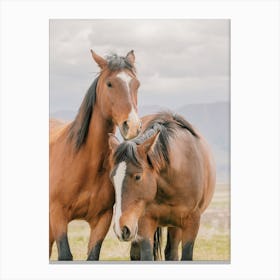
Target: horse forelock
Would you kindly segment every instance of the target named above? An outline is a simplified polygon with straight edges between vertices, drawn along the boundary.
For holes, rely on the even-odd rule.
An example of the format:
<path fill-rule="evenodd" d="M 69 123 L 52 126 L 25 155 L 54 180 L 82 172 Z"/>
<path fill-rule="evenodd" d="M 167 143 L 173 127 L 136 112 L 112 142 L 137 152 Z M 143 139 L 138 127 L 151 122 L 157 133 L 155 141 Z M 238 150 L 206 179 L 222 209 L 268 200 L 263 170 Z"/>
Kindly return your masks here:
<path fill-rule="evenodd" d="M 130 162 L 136 166 L 142 167 L 143 159 L 141 159 L 137 151 L 137 146 L 142 144 L 148 139 L 153 136 L 160 131 L 159 138 L 153 150 L 149 152 L 149 160 L 153 161 L 151 162 L 155 169 L 158 169 L 163 166 L 167 163 L 169 163 L 168 148 L 168 140 L 169 136 L 167 131 L 165 127 L 160 124 L 155 122 L 150 125 L 144 132 L 135 138 L 129 141 L 125 141 L 120 144 L 114 153 L 113 157 L 115 166 L 116 165 L 123 161 Z"/>
<path fill-rule="evenodd" d="M 132 65 L 126 57 L 120 56 L 114 53 L 110 53 L 112 54 L 106 56 L 107 64 L 108 62 L 107 66 L 110 71 L 115 71 L 125 69 L 127 69 L 133 72 L 134 74 L 136 71 L 134 65 Z"/>
<path fill-rule="evenodd" d="M 132 141 L 125 141 L 120 144 L 114 153 L 113 158 L 114 158 L 114 162 L 116 165 L 123 161 L 127 162 L 127 161 L 131 162 L 136 166 L 141 167 L 141 161 L 139 158 L 138 151 L 137 153 L 136 143 L 135 143 Z"/>

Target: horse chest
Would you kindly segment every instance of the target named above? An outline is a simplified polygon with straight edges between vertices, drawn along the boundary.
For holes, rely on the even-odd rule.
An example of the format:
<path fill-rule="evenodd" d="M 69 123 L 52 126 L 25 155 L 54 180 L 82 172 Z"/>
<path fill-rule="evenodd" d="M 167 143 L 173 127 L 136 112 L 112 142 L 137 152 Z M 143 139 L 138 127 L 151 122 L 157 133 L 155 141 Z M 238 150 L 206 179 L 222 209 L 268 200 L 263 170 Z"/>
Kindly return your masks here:
<path fill-rule="evenodd" d="M 98 192 L 92 195 L 90 199 L 89 206 L 88 217 L 90 217 L 96 213 L 98 213 L 98 214 L 103 211 L 113 207 L 114 201 L 114 192 L 113 188 L 110 184 L 106 183 L 101 186 Z"/>
<path fill-rule="evenodd" d="M 157 220 L 159 226 L 176 226 L 180 227 L 185 217 L 187 217 L 191 210 L 186 207 L 182 206 L 172 205 L 163 204 L 161 205 L 155 204 L 152 206 L 150 206 L 147 212 L 149 216 L 151 216 L 155 219 Z"/>
<path fill-rule="evenodd" d="M 91 193 L 87 191 L 82 191 L 84 192 L 79 193 L 79 195 L 75 197 L 75 199 L 72 203 L 70 208 L 72 219 L 78 218 L 82 218 L 83 217 L 87 214 L 89 207 L 91 199 Z"/>

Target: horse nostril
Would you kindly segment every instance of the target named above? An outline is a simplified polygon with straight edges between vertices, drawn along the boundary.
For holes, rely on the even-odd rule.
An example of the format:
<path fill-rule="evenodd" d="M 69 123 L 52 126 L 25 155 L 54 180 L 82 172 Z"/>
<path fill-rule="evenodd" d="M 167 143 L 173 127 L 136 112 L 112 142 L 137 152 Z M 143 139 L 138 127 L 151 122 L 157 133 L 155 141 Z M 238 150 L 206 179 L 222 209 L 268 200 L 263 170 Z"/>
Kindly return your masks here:
<path fill-rule="evenodd" d="M 137 129 L 137 130 L 138 135 L 141 131 L 142 127 L 142 123 L 141 121 Z"/>
<path fill-rule="evenodd" d="M 122 127 L 122 128 L 124 135 L 126 135 L 128 131 L 129 127 L 128 125 L 128 121 L 124 121 Z"/>
<path fill-rule="evenodd" d="M 128 227 L 124 226 L 122 229 L 122 237 L 124 241 L 125 239 L 125 241 L 129 239 L 130 235 L 130 231 Z"/>

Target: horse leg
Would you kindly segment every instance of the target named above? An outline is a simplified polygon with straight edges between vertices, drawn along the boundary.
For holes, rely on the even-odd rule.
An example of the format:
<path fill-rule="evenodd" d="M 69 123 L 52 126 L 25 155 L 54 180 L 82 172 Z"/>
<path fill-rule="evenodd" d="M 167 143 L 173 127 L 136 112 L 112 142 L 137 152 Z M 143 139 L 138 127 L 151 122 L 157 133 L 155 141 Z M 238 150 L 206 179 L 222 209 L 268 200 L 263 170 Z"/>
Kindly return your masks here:
<path fill-rule="evenodd" d="M 99 260 L 99 257 L 102 244 L 105 237 L 109 229 L 111 222 L 113 212 L 111 208 L 105 212 L 101 215 L 89 222 L 91 230 L 90 234 L 90 238 L 88 246 L 88 256 L 87 260 L 90 261 L 94 261 Z"/>
<path fill-rule="evenodd" d="M 68 261 L 73 259 L 70 249 L 67 234 L 67 229 L 68 221 L 66 217 L 61 209 L 57 208 L 56 210 L 51 211 L 50 215 L 51 227 L 53 235 L 53 237 L 55 240 L 57 245 L 58 251 L 58 260 L 64 261 Z"/>
<path fill-rule="evenodd" d="M 130 251 L 130 258 L 132 261 L 136 261 L 140 260 L 141 256 L 140 255 L 140 244 L 136 241 L 132 241 Z"/>
<path fill-rule="evenodd" d="M 165 260 L 176 261 L 178 261 L 179 257 L 178 256 L 178 247 L 180 242 L 182 238 L 182 232 L 180 228 L 172 227 L 168 227 L 167 232 L 167 242 L 164 253 L 165 253 Z"/>
<path fill-rule="evenodd" d="M 139 242 L 135 241 L 132 241 L 130 251 L 130 259 L 133 261 L 139 261 L 141 259 L 140 252 L 140 246 Z M 155 256 L 155 260 L 158 260 L 160 259 L 157 259 Z M 155 252 L 153 255 L 156 256 Z M 155 249 L 156 248 L 152 249 L 155 250 Z"/>
<path fill-rule="evenodd" d="M 156 261 L 160 261 L 162 256 L 161 252 L 162 238 L 162 229 L 161 227 L 157 227 L 155 234 L 154 232 L 154 237 L 153 252 L 154 260 Z"/>
<path fill-rule="evenodd" d="M 140 246 L 140 260 L 143 261 L 151 261 L 153 260 L 153 256 L 154 236 L 157 226 L 157 223 L 152 219 L 142 218 L 144 219 L 139 220 L 139 226 L 138 235 L 140 238 L 139 244 Z"/>
<path fill-rule="evenodd" d="M 182 256 L 181 260 L 189 260 L 189 261 L 193 260 L 193 249 L 195 240 L 199 229 L 200 223 L 200 213 L 196 212 L 195 213 L 191 213 L 184 221 L 182 231 Z"/>

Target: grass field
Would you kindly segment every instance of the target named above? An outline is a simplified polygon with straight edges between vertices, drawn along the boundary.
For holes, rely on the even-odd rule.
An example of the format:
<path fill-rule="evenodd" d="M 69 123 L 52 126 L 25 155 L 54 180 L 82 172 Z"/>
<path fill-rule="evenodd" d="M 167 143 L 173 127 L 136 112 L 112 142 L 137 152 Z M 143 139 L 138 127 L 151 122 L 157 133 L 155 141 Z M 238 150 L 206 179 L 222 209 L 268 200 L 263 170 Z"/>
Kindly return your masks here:
<path fill-rule="evenodd" d="M 216 190 L 212 202 L 202 217 L 198 236 L 195 243 L 193 260 L 221 261 L 230 261 L 230 186 L 221 184 L 216 186 Z M 68 227 L 68 234 L 70 246 L 74 260 L 86 260 L 87 256 L 87 246 L 89 235 L 89 227 L 87 223 L 83 221 L 72 221 Z M 111 227 L 102 245 L 100 260 L 113 261 L 124 261 L 129 260 L 129 255 L 130 243 L 124 242 L 120 242 L 116 237 Z M 57 251 L 56 244 L 54 244 L 51 260 L 57 260 Z M 166 234 L 163 234 L 163 246 L 165 245 L 166 239 Z"/>

